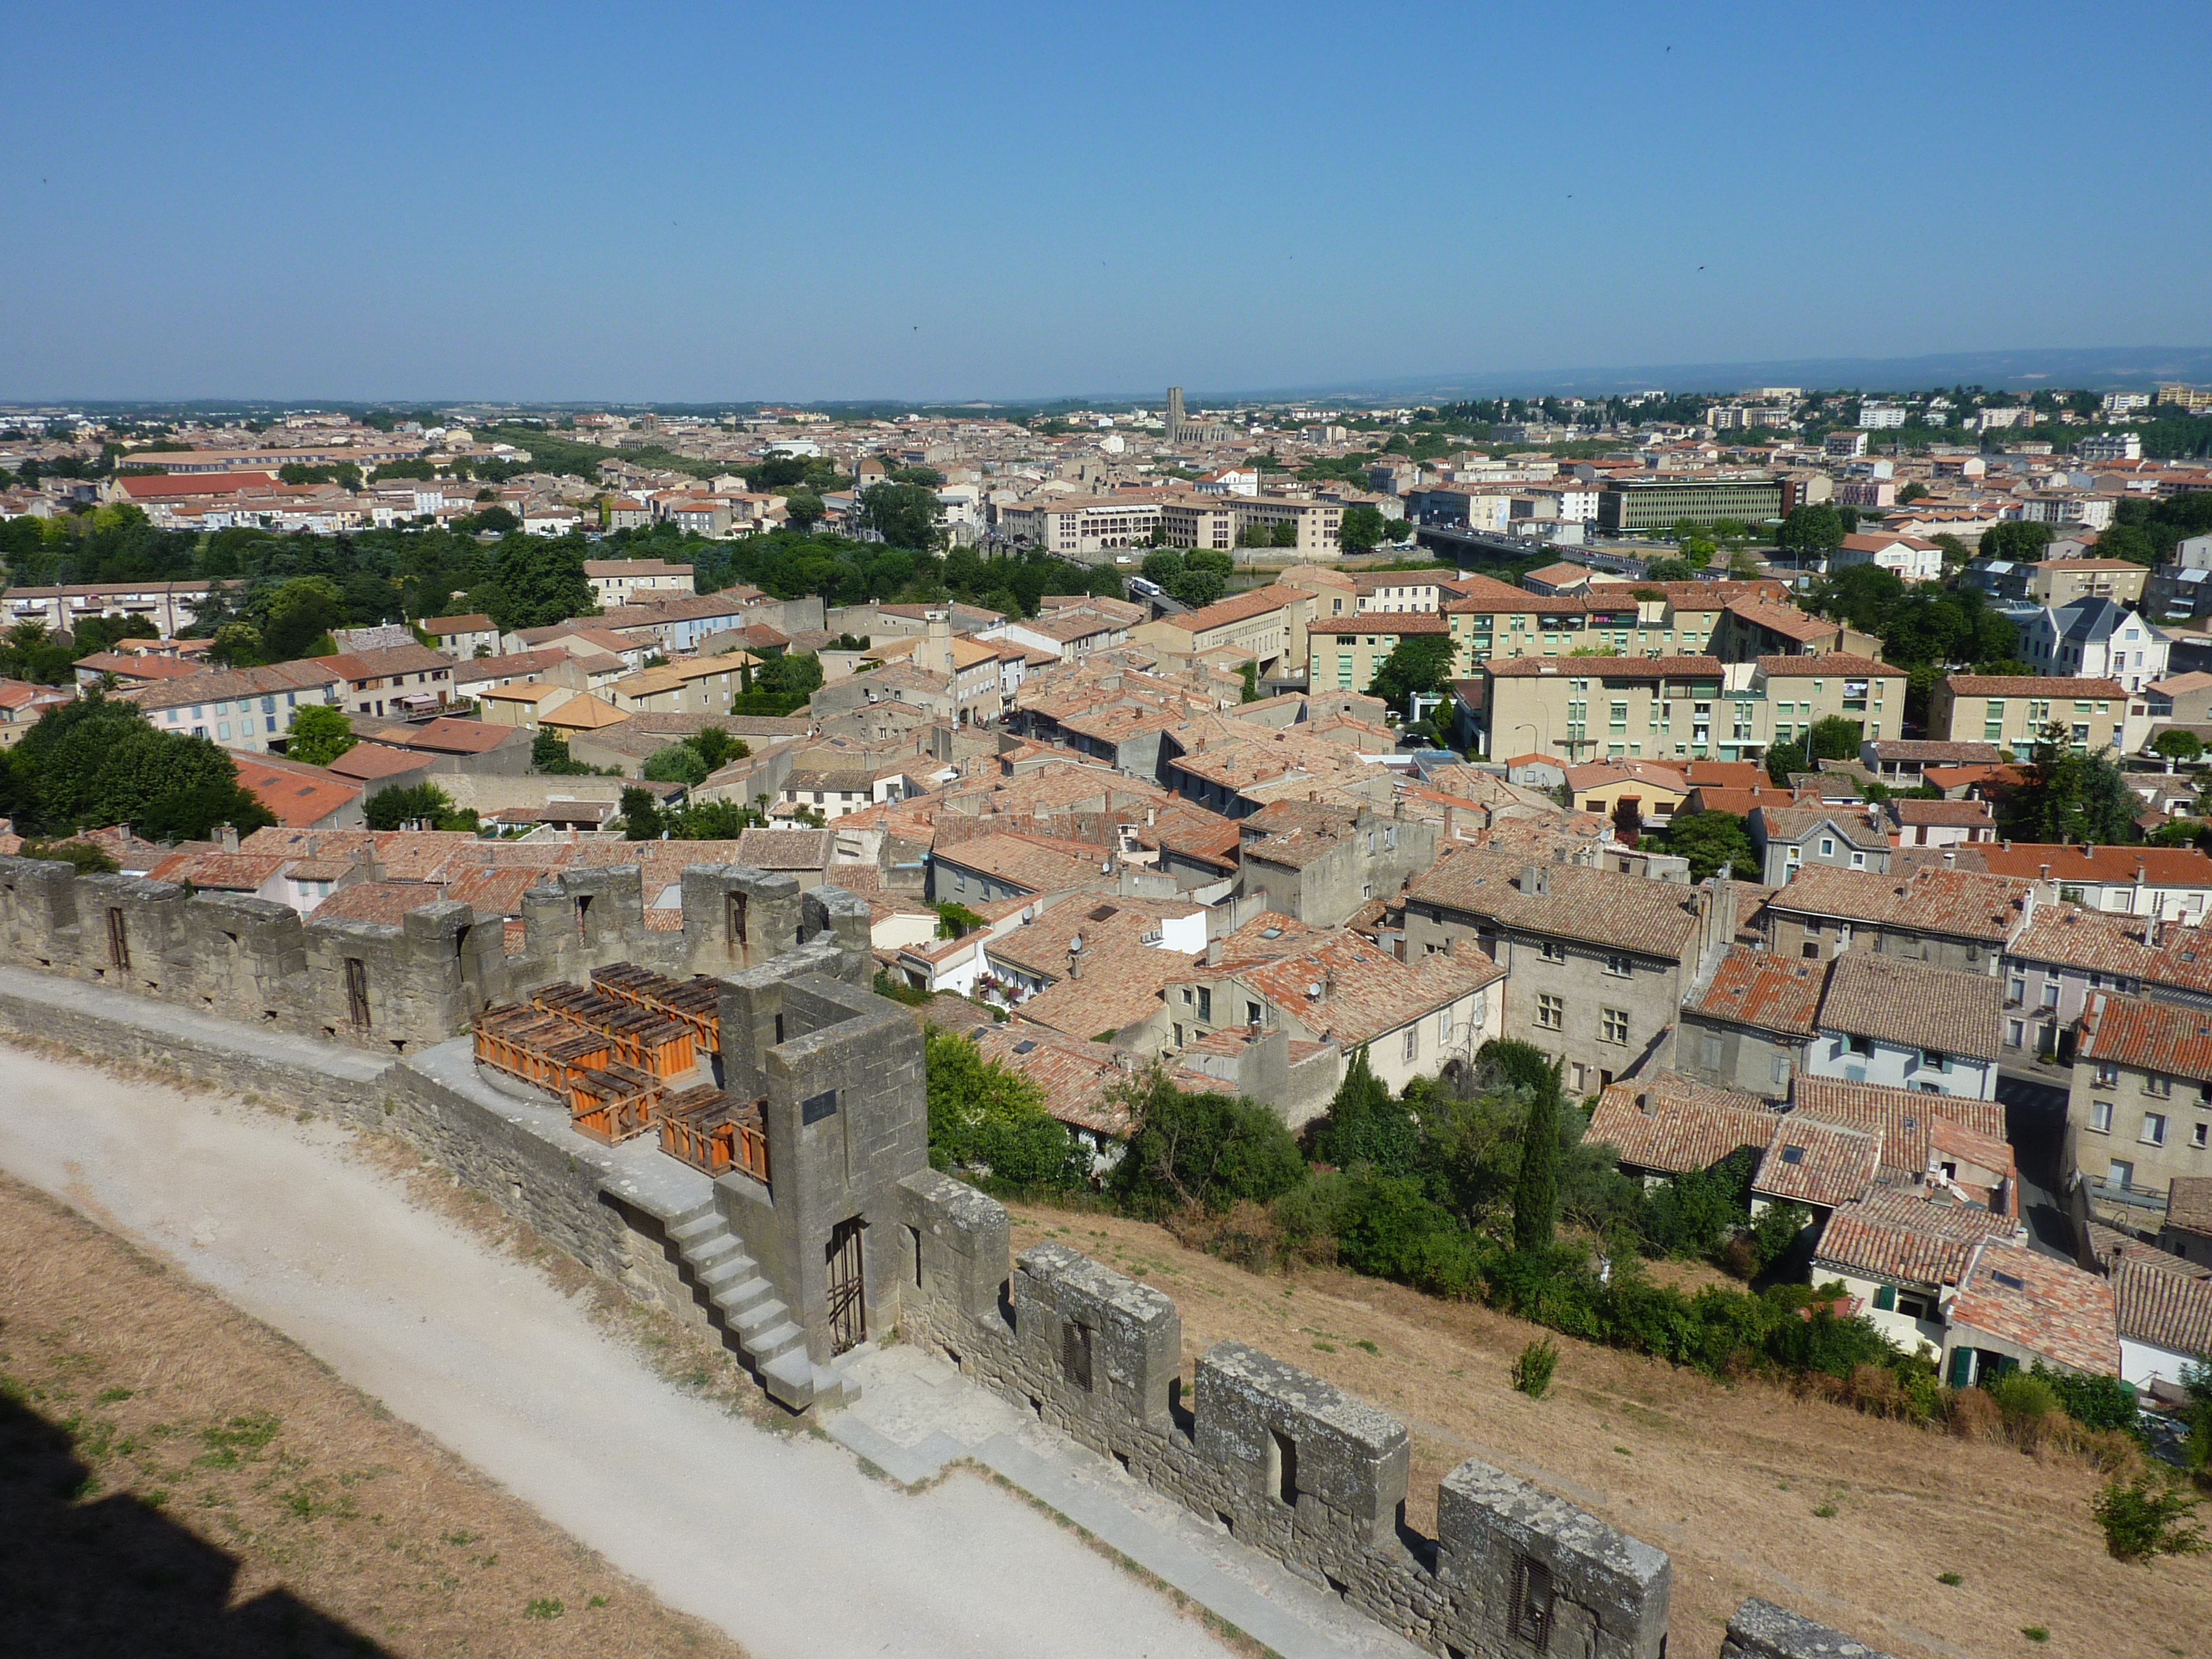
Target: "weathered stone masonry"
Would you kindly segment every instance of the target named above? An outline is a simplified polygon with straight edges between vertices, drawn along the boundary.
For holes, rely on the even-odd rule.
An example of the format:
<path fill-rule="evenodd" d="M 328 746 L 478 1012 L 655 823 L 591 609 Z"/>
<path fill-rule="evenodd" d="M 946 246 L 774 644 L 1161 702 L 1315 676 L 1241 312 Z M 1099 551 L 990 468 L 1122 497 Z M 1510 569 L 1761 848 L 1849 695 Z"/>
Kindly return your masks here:
<path fill-rule="evenodd" d="M 635 867 L 573 872 L 526 895 L 526 950 L 507 955 L 502 925 L 454 903 L 424 906 L 396 927 L 302 921 L 286 907 L 24 860 L 0 860 L 0 961 L 33 972 L 0 986 L 0 1023 L 106 1055 L 160 1062 L 230 1089 L 261 1088 L 396 1133 L 593 1270 L 714 1328 L 787 1406 L 850 1397 L 843 1349 L 896 1328 L 1143 1480 L 1437 1653 L 1510 1659 L 1664 1659 L 1670 1573 L 1667 1555 L 1507 1474 L 1471 1459 L 1440 1483 L 1433 1540 L 1405 1524 L 1410 1442 L 1404 1425 L 1316 1377 L 1235 1342 L 1218 1343 L 1199 1359 L 1190 1400 L 1182 1398 L 1180 1315 L 1168 1297 L 1054 1243 L 1010 1261 L 1006 1214 L 986 1194 L 928 1169 L 921 1036 L 908 1012 L 865 991 L 869 911 L 854 895 L 738 866 L 694 866 L 683 878 L 684 933 L 646 930 Z M 643 1149 L 603 1148 L 569 1129 L 565 1113 L 491 1088 L 454 1036 L 486 1005 L 617 960 L 720 978 L 722 1083 L 761 1104 L 772 1180 L 637 1164 Z M 1882 1659 L 1841 1634 L 1755 1600 L 1731 1620 L 1722 1659 Z M 833 1329 L 825 1279 L 837 1237 L 860 1237 L 860 1294 Z M 55 994 L 69 981 L 100 988 Z"/>
<path fill-rule="evenodd" d="M 903 1182 L 908 1273 L 902 1332 L 1131 1473 L 1440 1654 L 1515 1656 L 1548 1653 L 1583 1659 L 1656 1659 L 1663 1653 L 1671 1571 L 1666 1554 L 1503 1472 L 1472 1459 L 1450 1473 L 1438 1491 L 1437 1539 L 1414 1534 L 1403 1521 L 1410 1446 L 1405 1425 L 1320 1379 L 1236 1342 L 1218 1343 L 1199 1359 L 1191 1402 L 1180 1400 L 1181 1320 L 1169 1297 L 1054 1243 L 1032 1246 L 1008 1272 L 1006 1215 L 994 1201 L 939 1173 L 921 1172 Z"/>

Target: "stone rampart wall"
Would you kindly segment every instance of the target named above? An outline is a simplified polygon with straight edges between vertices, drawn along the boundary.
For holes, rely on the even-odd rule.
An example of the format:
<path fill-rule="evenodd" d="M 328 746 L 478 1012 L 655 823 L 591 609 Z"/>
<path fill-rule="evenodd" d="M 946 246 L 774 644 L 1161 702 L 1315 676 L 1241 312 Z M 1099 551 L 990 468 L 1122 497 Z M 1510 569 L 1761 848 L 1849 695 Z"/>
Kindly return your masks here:
<path fill-rule="evenodd" d="M 1006 1218 L 998 1204 L 943 1175 L 927 1171 L 904 1182 L 909 1282 L 902 1310 L 903 1332 L 1140 1479 L 1440 1654 L 1658 1659 L 1663 1650 L 1671 1575 L 1667 1555 L 1505 1473 L 1471 1460 L 1447 1476 L 1437 1496 L 1438 1537 L 1425 1539 L 1404 1523 L 1410 1443 L 1404 1425 L 1322 1380 L 1235 1342 L 1218 1343 L 1199 1359 L 1191 1401 L 1182 1400 L 1180 1315 L 1169 1297 L 1055 1243 L 1034 1245 L 1008 1271 Z"/>

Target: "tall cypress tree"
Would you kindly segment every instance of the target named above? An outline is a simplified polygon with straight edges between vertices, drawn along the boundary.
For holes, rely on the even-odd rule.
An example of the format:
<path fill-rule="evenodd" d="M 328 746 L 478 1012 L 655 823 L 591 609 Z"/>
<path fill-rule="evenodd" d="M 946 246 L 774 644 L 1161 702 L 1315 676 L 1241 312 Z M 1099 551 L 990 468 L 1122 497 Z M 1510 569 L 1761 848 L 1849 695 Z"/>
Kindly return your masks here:
<path fill-rule="evenodd" d="M 1526 1252 L 1547 1249 L 1553 1243 L 1558 1210 L 1559 1115 L 1560 1088 L 1559 1067 L 1548 1068 L 1543 1082 L 1534 1087 L 1522 1132 L 1521 1164 L 1514 1194 L 1514 1227 L 1516 1249 Z"/>

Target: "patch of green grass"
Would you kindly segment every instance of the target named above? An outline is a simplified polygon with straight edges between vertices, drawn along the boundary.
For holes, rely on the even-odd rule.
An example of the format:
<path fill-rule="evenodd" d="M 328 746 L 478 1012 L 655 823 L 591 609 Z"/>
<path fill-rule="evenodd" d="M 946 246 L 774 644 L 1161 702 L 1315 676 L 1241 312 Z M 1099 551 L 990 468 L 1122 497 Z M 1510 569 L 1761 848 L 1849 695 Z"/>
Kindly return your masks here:
<path fill-rule="evenodd" d="M 1329 1353 L 1334 1353 L 1339 1351 L 1331 1344 L 1321 1341 L 1316 1341 L 1312 1346 L 1315 1350 Z"/>
<path fill-rule="evenodd" d="M 133 1398 L 134 1391 L 127 1388 L 112 1387 L 95 1395 L 95 1404 L 115 1403 Z"/>
<path fill-rule="evenodd" d="M 593 1594 L 586 1602 L 587 1608 L 600 1608 L 609 1606 L 609 1598 L 604 1595 Z"/>
<path fill-rule="evenodd" d="M 2030 1641 L 2040 1644 L 2049 1641 L 2050 1633 L 2047 1627 L 2039 1626 L 2022 1626 L 2021 1634 Z"/>
<path fill-rule="evenodd" d="M 1633 1455 L 1630 1449 L 1625 1446 L 1616 1445 L 1613 1449 L 1614 1453 L 1626 1456 L 1630 1456 Z"/>
<path fill-rule="evenodd" d="M 565 1605 L 560 1598 L 533 1598 L 527 1602 L 525 1611 L 525 1617 L 535 1620 L 550 1620 L 560 1618 L 565 1612 Z"/>
<path fill-rule="evenodd" d="M 252 1413 L 232 1417 L 226 1425 L 208 1426 L 199 1431 L 199 1438 L 210 1449 L 195 1462 L 203 1466 L 225 1469 L 237 1467 L 242 1455 L 257 1452 L 267 1446 L 281 1427 L 281 1419 L 270 1413 Z"/>
<path fill-rule="evenodd" d="M 1371 1340 L 1362 1339 L 1354 1342 L 1352 1346 L 1373 1355 L 1379 1355 L 1380 1351 L 1378 1346 Z"/>
<path fill-rule="evenodd" d="M 1936 1582 L 1946 1586 L 1955 1587 L 1961 1585 L 1964 1582 L 1962 1574 L 1954 1571 L 1948 1571 L 1938 1575 Z"/>
<path fill-rule="evenodd" d="M 465 1530 L 458 1530 L 443 1535 L 443 1541 L 451 1547 L 465 1547 L 477 1540 L 477 1536 Z"/>
<path fill-rule="evenodd" d="M 1837 1506 L 1832 1503 L 1820 1504 L 1812 1511 L 1817 1518 L 1833 1518 L 1838 1513 Z"/>

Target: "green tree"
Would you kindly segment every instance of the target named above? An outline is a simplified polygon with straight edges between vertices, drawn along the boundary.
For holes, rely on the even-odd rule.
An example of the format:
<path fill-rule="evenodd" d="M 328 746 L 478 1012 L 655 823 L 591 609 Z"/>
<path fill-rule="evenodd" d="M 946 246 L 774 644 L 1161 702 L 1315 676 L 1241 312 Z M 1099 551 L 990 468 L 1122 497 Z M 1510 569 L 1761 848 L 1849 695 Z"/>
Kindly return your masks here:
<path fill-rule="evenodd" d="M 325 705 L 309 705 L 295 712 L 289 730 L 289 740 L 286 751 L 289 759 L 325 767 L 360 741 L 352 730 L 349 719 L 337 708 Z"/>
<path fill-rule="evenodd" d="M 556 729 L 541 729 L 533 736 L 532 748 L 532 769 L 536 773 L 556 775 L 587 775 L 595 771 L 593 768 L 573 759 L 567 738 Z"/>
<path fill-rule="evenodd" d="M 2184 1485 L 2161 1473 L 2139 1474 L 2132 1482 L 2116 1475 L 2092 1501 L 2093 1515 L 2106 1534 L 2109 1553 L 2124 1561 L 2145 1560 L 2160 1554 L 2200 1554 L 2208 1548 L 2203 1528 L 2192 1519 L 2199 1501 Z"/>
<path fill-rule="evenodd" d="M 369 830 L 389 830 L 419 823 L 441 830 L 476 830 L 478 826 L 475 809 L 458 809 L 439 785 L 428 782 L 409 787 L 388 787 L 367 798 L 362 809 Z"/>
<path fill-rule="evenodd" d="M 1677 557 L 1662 557 L 1648 562 L 1645 568 L 1645 579 L 1656 582 L 1690 581 L 1697 579 L 1697 569 L 1686 560 Z"/>
<path fill-rule="evenodd" d="M 1365 554 L 1387 540 L 1395 540 L 1392 527 L 1377 508 L 1367 503 L 1356 503 L 1344 511 L 1340 525 L 1340 547 L 1347 553 Z"/>
<path fill-rule="evenodd" d="M 860 495 L 858 517 L 862 526 L 875 532 L 891 546 L 918 551 L 931 550 L 937 539 L 936 520 L 939 504 L 932 490 L 910 483 L 887 483 L 872 486 Z"/>
<path fill-rule="evenodd" d="M 1856 760 L 1858 755 L 1863 727 L 1862 722 L 1838 716 L 1830 716 L 1815 722 L 1809 733 L 1807 746 L 1809 758 L 1816 762 L 1822 759 Z"/>
<path fill-rule="evenodd" d="M 974 1043 L 965 1037 L 932 1030 L 926 1040 L 925 1066 L 931 1164 L 939 1169 L 986 1172 L 994 1182 L 1018 1188 L 1073 1188 L 1085 1182 L 1090 1159 L 1081 1143 L 1046 1109 L 1042 1091 L 1031 1079 L 981 1056 Z"/>
<path fill-rule="evenodd" d="M 1410 697 L 1415 693 L 1435 694 L 1443 690 L 1449 682 L 1455 659 L 1455 644 L 1448 634 L 1413 634 L 1401 638 L 1376 671 L 1368 695 L 1378 696 L 1411 714 Z"/>
<path fill-rule="evenodd" d="M 755 674 L 756 689 L 782 696 L 806 698 L 823 684 L 823 673 L 817 656 L 811 653 L 787 653 L 766 663 Z"/>
<path fill-rule="evenodd" d="M 1241 671 L 1243 685 L 1240 699 L 1241 703 L 1252 703 L 1261 700 L 1258 686 L 1258 669 L 1256 660 L 1245 663 Z"/>
<path fill-rule="evenodd" d="M 1387 1176 L 1413 1174 L 1421 1152 L 1419 1130 L 1406 1102 L 1394 1098 L 1387 1085 L 1372 1074 L 1365 1044 L 1354 1050 L 1346 1076 L 1324 1116 L 1315 1122 L 1308 1134 L 1308 1150 L 1315 1160 L 1347 1169 L 1363 1165 Z"/>
<path fill-rule="evenodd" d="M 1801 504 L 1786 515 L 1775 537 L 1778 551 L 1799 562 L 1814 562 L 1829 556 L 1838 550 L 1847 528 L 1843 516 L 1832 502 Z"/>
<path fill-rule="evenodd" d="M 1812 769 L 1803 745 L 1792 739 L 1771 744 L 1765 760 L 1772 782 L 1787 787 L 1791 775 Z"/>
<path fill-rule="evenodd" d="M 2135 817 L 2142 805 L 2109 751 L 2087 752 L 2073 748 L 2070 731 L 2063 721 L 2055 720 L 2046 726 L 2034 746 L 2029 785 L 2009 792 L 2004 804 L 2007 832 L 2012 839 L 2044 842 L 2075 842 L 2086 845 L 2125 845 L 2136 840 Z"/>
<path fill-rule="evenodd" d="M 641 769 L 641 775 L 647 781 L 679 783 L 690 787 L 703 782 L 710 769 L 696 748 L 684 741 L 666 745 L 648 756 Z M 629 793 L 646 793 L 641 791 Z"/>
<path fill-rule="evenodd" d="M 215 630 L 208 653 L 209 659 L 219 666 L 234 668 L 257 665 L 267 660 L 260 633 L 247 623 L 234 621 L 223 623 Z"/>
<path fill-rule="evenodd" d="M 799 489 L 787 495 L 784 501 L 787 522 L 796 529 L 807 532 L 826 515 L 826 504 L 820 495 L 810 489 Z"/>
<path fill-rule="evenodd" d="M 2040 560 L 2055 538 L 2055 531 L 2050 524 L 2027 520 L 2007 520 L 1986 527 L 1979 541 L 1979 551 L 1984 557 L 2033 562 Z"/>
<path fill-rule="evenodd" d="M 2172 770 L 2172 762 L 2194 760 L 2203 753 L 2203 744 L 2195 733 L 2185 729 L 2176 727 L 2160 732 L 2149 745 L 2154 752 L 2166 758 L 2169 763 L 2168 769 Z"/>
<path fill-rule="evenodd" d="M 1156 1068 L 1130 1089 L 1127 1101 L 1136 1124 L 1126 1153 L 1109 1178 L 1121 1202 L 1135 1212 L 1155 1216 L 1192 1206 L 1218 1211 L 1241 1201 L 1267 1203 L 1299 1186 L 1308 1173 L 1297 1143 L 1273 1109 L 1248 1100 L 1215 1094 L 1185 1094 Z"/>
<path fill-rule="evenodd" d="M 1558 1118 L 1560 1104 L 1560 1062 L 1547 1068 L 1544 1081 L 1532 1091 L 1522 1133 L 1521 1164 L 1515 1187 L 1513 1202 L 1514 1240 L 1517 1250 L 1531 1253 L 1547 1249 L 1553 1243 L 1558 1213 L 1559 1154 Z"/>
<path fill-rule="evenodd" d="M 1296 548 L 1298 544 L 1298 528 L 1296 521 L 1285 520 L 1274 523 L 1270 532 L 1269 544 L 1276 548 Z"/>
<path fill-rule="evenodd" d="M 1725 811 L 1708 811 L 1675 815 L 1664 836 L 1665 851 L 1688 860 L 1692 881 L 1700 883 L 1715 876 L 1724 864 L 1730 867 L 1735 878 L 1754 881 L 1760 879 L 1754 851 L 1744 819 Z"/>
<path fill-rule="evenodd" d="M 270 662 L 284 662 L 325 653 L 315 648 L 325 642 L 330 629 L 347 625 L 349 616 L 341 589 L 331 577 L 308 574 L 287 580 L 270 595 L 260 630 L 263 653 Z"/>
<path fill-rule="evenodd" d="M 79 701 L 50 709 L 24 738 L 8 763 L 9 789 L 18 831 L 64 835 L 88 828 L 128 823 L 151 838 L 168 833 L 198 840 L 224 822 L 246 831 L 276 821 L 253 795 L 238 784 L 234 760 L 210 740 L 158 730 L 136 706 L 107 699 L 95 690 Z"/>
<path fill-rule="evenodd" d="M 1182 575 L 1185 567 L 1183 555 L 1178 550 L 1163 548 L 1146 554 L 1139 567 L 1140 573 L 1146 580 L 1170 591 L 1174 582 Z"/>
<path fill-rule="evenodd" d="M 585 571 L 580 544 L 512 535 L 501 544 L 494 561 L 494 593 L 489 609 L 495 623 L 503 630 L 544 627 L 594 612 L 593 597 Z"/>
<path fill-rule="evenodd" d="M 748 744 L 719 726 L 707 726 L 685 741 L 698 752 L 709 775 L 734 761 L 750 757 L 751 752 Z"/>
<path fill-rule="evenodd" d="M 653 793 L 638 787 L 629 787 L 619 792 L 618 811 L 623 820 L 625 840 L 631 842 L 655 841 L 660 838 L 664 827 L 661 814 Z"/>

